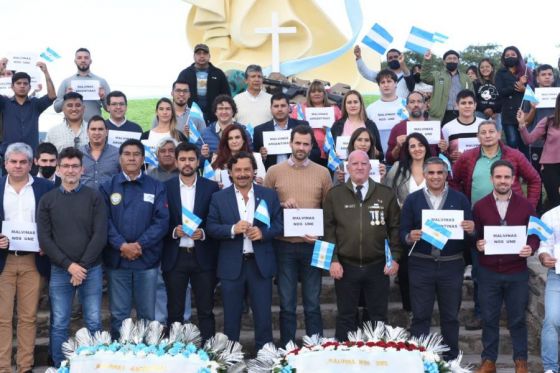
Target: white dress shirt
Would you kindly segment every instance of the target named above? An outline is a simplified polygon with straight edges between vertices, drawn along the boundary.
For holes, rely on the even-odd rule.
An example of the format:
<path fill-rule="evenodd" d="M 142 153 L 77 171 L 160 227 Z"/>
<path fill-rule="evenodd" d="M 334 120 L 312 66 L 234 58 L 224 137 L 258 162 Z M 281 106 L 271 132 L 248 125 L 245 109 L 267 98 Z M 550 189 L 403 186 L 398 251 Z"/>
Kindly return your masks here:
<path fill-rule="evenodd" d="M 35 198 L 32 186 L 34 179 L 30 176 L 28 176 L 28 183 L 17 193 L 13 187 L 9 183 L 9 176 L 6 180 L 5 191 L 3 198 L 4 212 L 4 217 L 6 221 L 11 221 L 31 223 L 35 223 Z"/>
<path fill-rule="evenodd" d="M 196 176 L 194 182 L 192 186 L 189 186 L 183 182 L 179 176 L 181 203 L 182 207 L 186 207 L 189 211 L 194 212 L 194 207 L 196 188 L 196 180 L 197 182 Z M 179 247 L 194 247 L 194 240 L 188 236 L 184 235 L 180 240 Z"/>
<path fill-rule="evenodd" d="M 547 253 L 556 258 L 559 259 L 558 257 L 554 255 L 554 250 L 555 246 L 559 249 L 560 241 L 560 205 L 548 211 L 542 215 L 541 220 L 551 228 L 553 229 L 553 236 L 546 241 L 540 241 L 540 246 L 538 251 L 537 256 L 543 253 Z"/>
<path fill-rule="evenodd" d="M 255 203 L 254 190 L 252 186 L 248 194 L 248 200 L 246 203 L 241 192 L 234 186 L 235 193 L 240 219 L 248 222 L 252 224 L 254 219 Z M 243 254 L 254 253 L 252 242 L 246 235 L 244 235 L 243 244 Z M 234 227 L 233 225 L 231 230 L 232 234 L 232 237 L 234 237 Z"/>

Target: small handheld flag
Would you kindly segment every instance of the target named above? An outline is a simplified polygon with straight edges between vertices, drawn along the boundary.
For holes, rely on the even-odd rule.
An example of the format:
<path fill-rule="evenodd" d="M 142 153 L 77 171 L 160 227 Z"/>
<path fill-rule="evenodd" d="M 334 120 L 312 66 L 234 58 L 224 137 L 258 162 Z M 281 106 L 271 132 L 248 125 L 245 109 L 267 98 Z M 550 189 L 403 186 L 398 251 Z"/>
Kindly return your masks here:
<path fill-rule="evenodd" d="M 201 139 L 201 135 L 196 126 L 191 118 L 189 118 L 189 142 L 195 144 Z"/>
<path fill-rule="evenodd" d="M 428 50 L 432 48 L 433 44 L 433 33 L 428 32 L 417 27 L 412 26 L 409 36 L 405 44 L 405 48 L 420 54 L 424 54 Z"/>
<path fill-rule="evenodd" d="M 389 270 L 392 266 L 392 262 L 393 260 L 391 252 L 388 241 L 389 240 L 385 239 L 385 255 L 386 265 Z"/>
<path fill-rule="evenodd" d="M 525 88 L 525 92 L 523 97 L 523 101 L 526 101 L 538 104 L 540 102 L 537 98 L 534 92 L 530 86 L 528 84 Z"/>
<path fill-rule="evenodd" d="M 40 52 L 40 57 L 47 61 L 48 62 L 52 62 L 56 59 L 60 59 L 61 57 L 59 54 L 49 47 L 47 47 L 45 51 L 41 53 Z"/>
<path fill-rule="evenodd" d="M 530 56 L 527 57 L 526 67 L 531 69 L 534 70 L 536 66 L 534 59 Z"/>
<path fill-rule="evenodd" d="M 314 248 L 311 262 L 311 266 L 318 267 L 329 271 L 335 246 L 334 244 L 325 241 L 315 240 Z"/>
<path fill-rule="evenodd" d="M 206 159 L 204 164 L 203 173 L 203 177 L 209 179 L 213 180 L 215 176 L 215 172 L 210 163 L 208 160 L 209 159 Z"/>
<path fill-rule="evenodd" d="M 297 119 L 300 120 L 305 120 L 305 116 L 304 114 L 302 105 L 298 103 L 296 106 L 297 112 Z"/>
<path fill-rule="evenodd" d="M 428 219 L 422 232 L 421 238 L 435 247 L 440 250 L 442 250 L 447 242 L 452 233 L 452 232 L 443 226 L 437 223 L 430 219 Z"/>
<path fill-rule="evenodd" d="M 334 172 L 339 166 L 341 162 L 341 161 L 337 156 L 334 150 L 334 148 L 331 148 L 328 153 L 328 168 Z"/>
<path fill-rule="evenodd" d="M 401 102 L 402 107 L 398 109 L 397 114 L 402 120 L 406 120 L 409 119 L 409 115 L 408 111 L 406 107 L 407 106 L 406 101 L 406 99 L 402 99 Z"/>
<path fill-rule="evenodd" d="M 388 33 L 382 26 L 377 23 L 375 23 L 362 40 L 362 44 L 363 43 L 381 55 L 385 54 L 385 52 L 390 44 L 393 40 L 393 36 Z"/>
<path fill-rule="evenodd" d="M 187 234 L 188 236 L 192 236 L 202 221 L 202 219 L 201 219 L 189 210 L 186 207 L 182 206 L 182 226 L 183 232 Z"/>
<path fill-rule="evenodd" d="M 447 36 L 437 32 L 433 34 L 433 41 L 436 42 L 440 43 L 444 43 L 447 41 L 448 37 L 449 36 Z"/>
<path fill-rule="evenodd" d="M 541 241 L 547 241 L 553 234 L 553 229 L 550 227 L 540 219 L 531 215 L 529 222 L 527 231 L 527 235 L 535 234 L 539 237 Z"/>
<path fill-rule="evenodd" d="M 155 167 L 158 167 L 158 163 L 159 164 L 156 156 L 153 151 L 151 146 L 144 144 L 145 154 L 145 163 L 149 165 L 151 165 Z"/>
<path fill-rule="evenodd" d="M 270 218 L 268 209 L 266 201 L 262 198 L 254 213 L 254 219 L 255 219 L 263 223 L 269 228 L 270 228 Z"/>
<path fill-rule="evenodd" d="M 203 112 L 199 106 L 196 102 L 192 102 L 192 104 L 190 108 L 190 114 L 188 114 L 192 117 L 197 118 L 203 121 L 204 121 L 204 116 Z"/>
<path fill-rule="evenodd" d="M 326 134 L 325 141 L 323 146 L 323 150 L 325 153 L 329 153 L 330 150 L 335 148 L 335 144 L 333 136 L 330 128 L 326 128 L 325 131 L 325 136 Z"/>
<path fill-rule="evenodd" d="M 250 137 L 251 141 L 253 141 L 254 133 L 254 127 L 250 123 L 245 126 L 245 127 Z"/>
<path fill-rule="evenodd" d="M 451 163 L 450 160 L 443 154 L 441 153 L 437 156 L 446 163 L 448 171 L 451 176 L 452 179 L 453 177 L 453 175 Z"/>

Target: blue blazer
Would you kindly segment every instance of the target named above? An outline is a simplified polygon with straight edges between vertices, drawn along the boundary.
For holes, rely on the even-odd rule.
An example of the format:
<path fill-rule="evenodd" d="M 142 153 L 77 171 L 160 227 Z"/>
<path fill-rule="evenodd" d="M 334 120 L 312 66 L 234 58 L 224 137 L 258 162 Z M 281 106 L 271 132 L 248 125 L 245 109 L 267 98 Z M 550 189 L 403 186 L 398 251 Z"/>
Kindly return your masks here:
<path fill-rule="evenodd" d="M 219 241 L 217 276 L 222 279 L 233 280 L 238 278 L 241 272 L 242 262 L 243 235 L 239 234 L 232 239 L 231 234 L 232 226 L 237 223 L 240 219 L 234 187 L 230 186 L 212 195 L 206 227 L 208 234 Z M 252 242 L 258 268 L 263 277 L 270 278 L 276 273 L 276 261 L 273 243 L 274 237 L 283 235 L 283 217 L 277 193 L 273 190 L 253 184 L 256 208 L 263 198 L 267 202 L 271 224 L 270 229 L 263 223 L 255 219 L 252 223 L 261 229 L 263 236 L 262 240 Z"/>
<path fill-rule="evenodd" d="M 193 213 L 203 220 L 198 227 L 205 231 L 206 237 L 204 241 L 198 240 L 194 241 L 195 245 L 195 254 L 199 265 L 202 270 L 213 270 L 216 268 L 217 256 L 217 249 L 216 244 L 206 232 L 206 225 L 209 208 L 212 195 L 219 190 L 219 185 L 215 182 L 202 177 L 197 177 L 195 197 Z M 172 271 L 176 263 L 179 250 L 180 239 L 174 239 L 172 235 L 174 228 L 182 223 L 182 208 L 179 177 L 177 176 L 172 178 L 165 183 L 166 186 L 170 217 L 169 224 L 169 230 L 164 240 L 164 245 L 162 257 L 162 271 Z"/>
<path fill-rule="evenodd" d="M 44 179 L 33 176 L 34 183 L 33 181 L 32 187 L 35 198 L 35 202 L 36 216 L 38 211 L 38 205 L 40 200 L 43 195 L 55 187 L 53 183 Z M 50 261 L 46 255 L 30 254 L 31 255 L 35 255 L 36 266 L 39 273 L 46 278 L 50 278 Z M 5 215 L 3 203 L 3 195 L 4 195 L 7 176 L 5 176 L 0 179 L 0 230 L 3 221 L 5 220 Z M 8 254 L 8 250 L 0 250 L 0 274 L 3 270 L 6 262 L 6 258 Z"/>
<path fill-rule="evenodd" d="M 255 152 L 260 152 L 260 148 L 264 146 L 263 141 L 263 132 L 274 132 L 274 122 L 271 120 L 255 127 L 254 132 L 253 144 L 253 148 Z M 309 157 L 313 162 L 319 163 L 321 154 L 316 141 L 313 141 L 313 147 L 311 153 Z M 292 129 L 299 125 L 305 125 L 309 126 L 309 123 L 307 121 L 290 118 L 288 120 L 288 129 Z M 277 164 L 277 155 L 268 155 L 263 163 L 264 163 L 266 169 L 273 165 Z"/>
<path fill-rule="evenodd" d="M 412 230 L 422 229 L 422 210 L 430 210 L 423 188 L 411 194 L 407 197 L 401 210 L 401 215 L 399 233 L 402 244 L 410 249 L 411 246 L 406 243 L 405 237 Z M 471 205 L 465 195 L 448 187 L 448 193 L 444 204 L 440 210 L 463 210 L 464 214 L 464 220 L 473 220 Z M 458 254 L 469 248 L 471 241 L 474 236 L 470 237 L 465 232 L 464 236 L 465 240 L 449 240 L 444 247 L 441 253 L 442 256 L 448 256 Z M 431 250 L 432 246 L 424 240 L 419 240 L 416 245 L 414 251 L 422 254 L 431 255 Z"/>

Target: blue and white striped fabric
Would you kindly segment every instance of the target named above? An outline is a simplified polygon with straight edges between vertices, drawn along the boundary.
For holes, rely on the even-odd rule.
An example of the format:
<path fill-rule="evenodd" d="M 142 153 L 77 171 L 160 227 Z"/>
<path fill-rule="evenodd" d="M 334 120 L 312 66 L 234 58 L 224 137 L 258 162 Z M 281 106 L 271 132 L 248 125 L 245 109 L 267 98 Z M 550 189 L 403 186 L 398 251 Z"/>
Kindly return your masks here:
<path fill-rule="evenodd" d="M 448 40 L 448 36 L 447 36 L 437 32 L 433 34 L 433 41 L 435 42 L 444 43 Z"/>
<path fill-rule="evenodd" d="M 405 120 L 409 119 L 409 115 L 408 111 L 406 107 L 407 106 L 406 101 L 406 99 L 401 99 L 401 103 L 402 107 L 397 110 L 397 114 L 400 118 L 401 120 Z"/>
<path fill-rule="evenodd" d="M 333 149 L 335 148 L 335 144 L 333 136 L 330 128 L 326 128 L 325 131 L 325 141 L 323 145 L 323 150 L 325 153 L 329 153 L 331 149 Z"/>
<path fill-rule="evenodd" d="M 59 54 L 49 47 L 47 47 L 45 51 L 40 54 L 40 56 L 48 62 L 52 62 L 56 59 L 60 59 L 61 57 Z"/>
<path fill-rule="evenodd" d="M 534 70 L 536 66 L 534 59 L 530 56 L 528 56 L 527 59 L 526 66 L 531 69 Z"/>
<path fill-rule="evenodd" d="M 300 120 L 305 120 L 305 117 L 302 105 L 298 103 L 296 106 L 297 114 L 297 119 Z"/>
<path fill-rule="evenodd" d="M 434 34 L 413 26 L 410 33 L 407 41 L 404 47 L 412 51 L 420 54 L 424 54 L 427 50 L 432 48 L 433 44 L 433 40 Z"/>
<path fill-rule="evenodd" d="M 152 147 L 148 145 L 144 144 L 145 154 L 145 163 L 152 166 L 157 167 L 158 167 L 158 161 L 156 156 L 152 149 Z"/>
<path fill-rule="evenodd" d="M 311 266 L 317 267 L 322 269 L 329 270 L 332 259 L 332 257 L 335 247 L 334 243 L 324 242 L 326 241 L 315 240 L 314 248 L 311 262 Z"/>
<path fill-rule="evenodd" d="M 452 233 L 452 232 L 443 226 L 437 223 L 430 219 L 428 219 L 422 232 L 421 238 L 435 247 L 440 250 L 442 250 L 447 242 Z"/>
<path fill-rule="evenodd" d="M 363 43 L 381 55 L 384 55 L 388 47 L 393 40 L 393 36 L 388 33 L 382 26 L 377 23 L 375 23 L 362 40 L 362 44 Z"/>
<path fill-rule="evenodd" d="M 265 224 L 269 229 L 270 227 L 270 217 L 266 201 L 262 198 L 256 209 L 254 213 L 254 219 L 260 221 Z"/>
<path fill-rule="evenodd" d="M 192 118 L 189 118 L 189 142 L 196 145 L 201 138 L 201 135 L 196 126 Z"/>
<path fill-rule="evenodd" d="M 214 180 L 215 174 L 215 172 L 210 163 L 206 158 L 204 165 L 203 172 L 203 177 L 212 180 Z"/>
<path fill-rule="evenodd" d="M 195 231 L 203 220 L 198 217 L 184 206 L 182 206 L 182 226 L 183 232 L 187 234 L 188 236 L 192 236 Z"/>
<path fill-rule="evenodd" d="M 553 229 L 550 227 L 540 219 L 531 215 L 529 222 L 527 231 L 527 235 L 535 234 L 539 237 L 541 241 L 546 241 L 553 236 Z"/>
<path fill-rule="evenodd" d="M 448 171 L 451 177 L 452 179 L 453 177 L 453 175 L 451 163 L 450 160 L 443 154 L 441 153 L 437 156 L 441 159 L 446 163 Z"/>
<path fill-rule="evenodd" d="M 253 141 L 254 133 L 254 128 L 251 123 L 247 124 L 246 123 L 245 127 L 251 139 L 251 141 Z"/>
<path fill-rule="evenodd" d="M 538 104 L 540 102 L 537 98 L 534 91 L 532 89 L 528 84 L 525 88 L 525 92 L 523 97 L 523 101 L 526 101 Z"/>
<path fill-rule="evenodd" d="M 193 102 L 190 108 L 189 116 L 192 117 L 200 119 L 200 120 L 204 121 L 204 116 L 203 112 L 199 106 L 196 102 Z"/>
<path fill-rule="evenodd" d="M 392 266 L 392 260 L 393 262 L 392 254 L 390 249 L 389 244 L 387 239 L 385 239 L 385 251 L 386 267 L 390 269 Z"/>
<path fill-rule="evenodd" d="M 336 171 L 339 166 L 341 162 L 341 161 L 336 155 L 334 147 L 333 147 L 329 150 L 328 155 L 328 167 L 332 172 Z"/>

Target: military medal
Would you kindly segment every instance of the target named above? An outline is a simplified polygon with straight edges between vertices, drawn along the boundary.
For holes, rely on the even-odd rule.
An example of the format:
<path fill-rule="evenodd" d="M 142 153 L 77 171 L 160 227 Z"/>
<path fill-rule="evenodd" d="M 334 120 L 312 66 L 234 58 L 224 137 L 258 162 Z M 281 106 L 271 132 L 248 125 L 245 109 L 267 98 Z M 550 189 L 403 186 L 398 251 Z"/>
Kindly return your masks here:
<path fill-rule="evenodd" d="M 373 225 L 371 226 L 375 225 L 374 220 L 375 220 L 375 216 L 374 215 L 375 211 L 370 211 L 371 217 L 370 225 Z"/>
<path fill-rule="evenodd" d="M 380 225 L 379 215 L 379 211 L 377 210 L 374 211 L 375 217 L 375 225 Z"/>
<path fill-rule="evenodd" d="M 385 225 L 384 212 L 383 210 L 380 211 L 381 221 L 381 225 Z"/>

